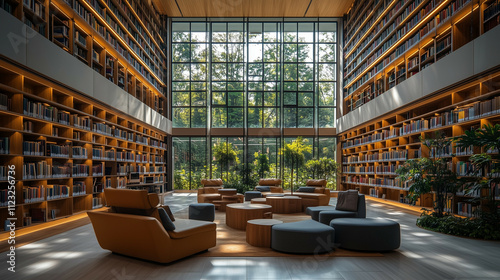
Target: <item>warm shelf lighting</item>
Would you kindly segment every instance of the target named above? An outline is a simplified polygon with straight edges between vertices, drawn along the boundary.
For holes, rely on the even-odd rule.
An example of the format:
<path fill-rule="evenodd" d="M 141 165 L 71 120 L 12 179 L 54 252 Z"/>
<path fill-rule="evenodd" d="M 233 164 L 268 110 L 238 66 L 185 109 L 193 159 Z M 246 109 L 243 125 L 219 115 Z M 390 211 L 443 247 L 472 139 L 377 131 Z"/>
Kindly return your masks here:
<path fill-rule="evenodd" d="M 398 46 L 400 42 L 405 41 L 407 37 L 412 34 L 413 30 L 418 30 L 431 16 L 435 16 L 435 13 L 441 9 L 444 5 L 448 4 L 451 0 L 447 0 L 443 2 L 431 13 L 430 13 L 415 26 L 410 30 L 401 38 L 399 39 L 397 43 L 393 44 L 389 49 L 384 52 L 384 54 L 389 53 L 393 50 Z M 360 73 L 356 79 L 355 79 L 345 86 L 345 88 L 348 88 L 354 83 L 361 79 L 364 74 L 369 71 L 373 64 L 374 65 L 375 65 L 383 59 L 385 58 L 383 54 L 380 57 L 375 60 Z"/>

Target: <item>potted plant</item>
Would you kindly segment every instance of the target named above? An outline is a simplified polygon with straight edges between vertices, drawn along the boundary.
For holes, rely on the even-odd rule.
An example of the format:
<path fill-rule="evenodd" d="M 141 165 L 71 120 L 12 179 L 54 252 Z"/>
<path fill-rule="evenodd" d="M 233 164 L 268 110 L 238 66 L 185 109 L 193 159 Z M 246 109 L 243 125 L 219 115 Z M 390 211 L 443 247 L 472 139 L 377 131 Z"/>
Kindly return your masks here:
<path fill-rule="evenodd" d="M 487 124 L 482 128 L 466 131 L 464 135 L 453 138 L 456 143 L 456 149 L 465 150 L 471 147 L 483 148 L 483 153 L 473 155 L 469 158 L 470 166 L 466 173 L 467 177 L 462 178 L 469 193 L 480 193 L 479 201 L 482 203 L 481 212 L 491 214 L 499 219 L 495 197 L 499 195 L 497 192 L 497 187 L 500 183 L 500 158 L 499 154 L 500 148 L 500 124 L 493 125 Z"/>
<path fill-rule="evenodd" d="M 447 196 L 452 193 L 454 194 L 458 189 L 457 178 L 456 173 L 452 171 L 450 167 L 451 157 L 439 157 L 438 154 L 450 147 L 452 140 L 441 134 L 434 137 L 425 139 L 421 137 L 420 139 L 424 145 L 435 155 L 429 158 L 425 157 L 412 159 L 408 159 L 401 167 L 396 170 L 397 178 L 410 184 L 408 197 L 411 202 L 415 202 L 422 194 L 435 193 L 434 208 L 436 217 L 443 217 L 445 210 Z"/>

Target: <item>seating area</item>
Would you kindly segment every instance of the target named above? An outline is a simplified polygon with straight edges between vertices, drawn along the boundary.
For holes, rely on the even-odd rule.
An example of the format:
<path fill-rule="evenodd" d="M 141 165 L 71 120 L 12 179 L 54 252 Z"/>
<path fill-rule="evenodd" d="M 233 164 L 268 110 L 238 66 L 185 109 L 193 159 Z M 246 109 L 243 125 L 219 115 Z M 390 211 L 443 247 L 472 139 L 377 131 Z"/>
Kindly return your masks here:
<path fill-rule="evenodd" d="M 96 236 L 100 246 L 115 253 L 160 263 L 169 263 L 211 248 L 216 246 L 216 224 L 212 222 L 182 219 L 175 219 L 168 209 L 161 206 L 157 194 L 149 194 L 144 190 L 111 189 L 104 190 L 110 208 L 110 212 L 88 212 Z"/>
<path fill-rule="evenodd" d="M 232 228 L 245 231 L 249 223 L 251 231 L 247 233 L 247 238 L 252 245 L 268 247 L 280 252 L 292 254 L 319 254 L 331 252 L 337 247 L 349 250 L 370 251 L 387 251 L 399 248 L 401 238 L 399 224 L 390 220 L 366 218 L 366 209 L 364 196 L 355 191 L 339 192 L 337 206 L 315 206 L 306 208 L 306 212 L 311 215 L 311 219 L 284 223 L 273 218 L 273 213 L 287 214 L 301 212 L 304 197 L 294 196 L 274 191 L 267 194 L 265 204 L 245 202 L 236 199 L 225 206 L 226 225 Z M 217 225 L 214 223 L 216 204 L 206 202 L 190 204 L 188 208 L 189 219 L 175 219 L 168 206 L 160 205 L 158 195 L 144 190 L 112 189 L 104 189 L 110 212 L 88 212 L 100 247 L 119 254 L 162 263 L 168 263 L 216 246 Z M 205 187 L 198 194 L 197 201 L 205 201 L 217 196 L 221 199 L 226 196 L 233 197 L 237 195 L 236 190 L 223 188 L 220 179 L 204 181 Z M 308 182 L 312 189 L 324 188 L 323 181 Z M 148 236 L 148 238 L 135 240 L 137 236 Z M 265 184 L 270 180 L 260 180 Z M 282 196 L 271 196 L 280 193 Z M 214 189 L 218 193 L 210 193 Z"/>

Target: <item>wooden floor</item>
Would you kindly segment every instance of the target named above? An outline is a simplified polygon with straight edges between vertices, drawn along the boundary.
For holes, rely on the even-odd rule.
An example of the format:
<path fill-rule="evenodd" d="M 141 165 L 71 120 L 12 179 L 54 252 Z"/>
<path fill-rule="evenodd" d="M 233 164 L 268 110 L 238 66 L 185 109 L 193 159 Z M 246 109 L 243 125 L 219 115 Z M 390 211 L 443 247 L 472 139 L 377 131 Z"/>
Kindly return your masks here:
<path fill-rule="evenodd" d="M 100 248 L 96 240 L 90 224 L 69 230 L 60 234 L 22 246 L 16 250 L 16 273 L 8 272 L 6 252 L 1 252 L 0 279 L 129 279 L 239 279 L 316 279 L 423 279 L 427 280 L 454 279 L 500 279 L 500 243 L 462 238 L 426 231 L 415 226 L 416 212 L 411 209 L 405 209 L 376 200 L 367 200 L 367 216 L 389 218 L 400 222 L 402 231 L 402 245 L 397 251 L 383 254 L 377 257 L 331 257 L 304 255 L 261 257 L 210 257 L 210 254 L 202 253 L 168 265 L 161 265 L 113 254 Z M 187 204 L 196 201 L 196 194 L 180 194 L 165 198 L 181 216 Z"/>

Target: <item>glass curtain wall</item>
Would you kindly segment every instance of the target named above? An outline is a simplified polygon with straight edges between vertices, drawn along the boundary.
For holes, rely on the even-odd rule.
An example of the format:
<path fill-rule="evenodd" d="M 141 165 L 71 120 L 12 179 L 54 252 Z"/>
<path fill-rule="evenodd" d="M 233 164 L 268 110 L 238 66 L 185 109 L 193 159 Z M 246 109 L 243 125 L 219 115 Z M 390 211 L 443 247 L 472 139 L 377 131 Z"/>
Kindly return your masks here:
<path fill-rule="evenodd" d="M 285 179 L 286 173 L 278 151 L 285 144 L 296 139 L 283 137 L 283 128 L 307 128 L 314 129 L 335 127 L 337 76 L 337 20 L 317 19 L 278 19 L 233 19 L 225 21 L 220 19 L 201 21 L 197 19 L 172 19 L 172 75 L 172 119 L 174 128 L 206 128 L 205 149 L 197 148 L 202 144 L 188 145 L 188 141 L 201 141 L 201 138 L 178 137 L 173 139 L 174 147 L 190 151 L 175 151 L 174 174 L 174 188 L 194 188 L 199 185 L 199 176 L 217 178 L 222 177 L 226 183 L 245 182 L 252 185 L 259 177 L 275 177 Z M 232 137 L 209 137 L 211 128 L 217 129 L 243 128 L 246 136 L 247 129 L 278 128 L 281 134 L 265 137 L 238 136 Z M 335 137 L 312 137 L 307 139 L 313 150 L 306 160 L 325 156 L 335 160 Z M 298 181 L 314 176 L 300 169 L 295 175 Z M 192 156 L 206 158 L 202 165 L 193 165 Z M 234 157 L 227 153 L 236 154 L 234 162 L 221 161 L 218 156 Z M 267 157 L 269 168 L 260 166 L 259 160 L 266 162 L 263 155 Z M 191 161 L 187 164 L 180 154 L 188 154 Z M 180 183 L 179 175 L 190 182 Z M 201 175 L 191 173 L 195 170 L 201 170 Z"/>

